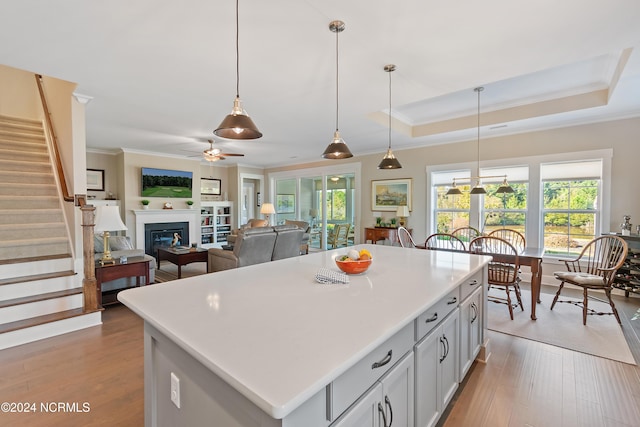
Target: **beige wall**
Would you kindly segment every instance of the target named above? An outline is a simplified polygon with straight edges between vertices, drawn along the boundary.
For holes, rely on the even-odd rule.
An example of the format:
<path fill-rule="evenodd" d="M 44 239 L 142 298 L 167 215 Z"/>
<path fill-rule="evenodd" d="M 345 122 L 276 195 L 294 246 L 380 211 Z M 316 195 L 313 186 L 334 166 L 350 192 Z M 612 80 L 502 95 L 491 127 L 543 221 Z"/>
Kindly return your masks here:
<path fill-rule="evenodd" d="M 608 148 L 613 149 L 610 230 L 618 230 L 623 215 L 628 214 L 632 216 L 632 223 L 640 225 L 640 198 L 630 193 L 633 188 L 634 167 L 640 157 L 640 146 L 637 142 L 637 136 L 640 132 L 640 118 L 636 118 L 558 129 L 554 129 L 496 138 L 481 139 L 481 157 L 482 161 L 533 156 L 541 156 L 561 153 L 602 149 Z M 278 171 L 326 166 L 329 162 L 333 165 L 358 161 L 362 163 L 361 228 L 375 224 L 371 207 L 370 184 L 371 180 L 402 178 L 413 178 L 413 210 L 407 224 L 414 229 L 414 235 L 419 240 L 427 236 L 426 213 L 431 207 L 427 205 L 426 170 L 427 166 L 477 161 L 477 140 L 472 141 L 406 150 L 393 150 L 404 168 L 397 170 L 378 170 L 377 166 L 384 154 L 360 156 L 340 161 L 323 161 L 288 167 L 268 169 L 265 174 Z"/>

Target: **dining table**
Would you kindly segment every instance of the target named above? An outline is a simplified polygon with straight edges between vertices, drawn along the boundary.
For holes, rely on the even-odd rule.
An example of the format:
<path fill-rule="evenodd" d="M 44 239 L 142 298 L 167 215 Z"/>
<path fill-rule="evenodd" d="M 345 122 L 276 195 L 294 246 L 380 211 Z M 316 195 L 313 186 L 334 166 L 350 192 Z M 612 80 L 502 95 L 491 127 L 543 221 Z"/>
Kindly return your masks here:
<path fill-rule="evenodd" d="M 531 273 L 531 292 L 532 298 L 531 311 L 530 315 L 532 320 L 537 320 L 536 311 L 537 304 L 541 303 L 540 294 L 542 275 L 542 265 L 544 252 L 544 248 L 532 247 L 526 247 L 518 255 L 518 260 L 520 265 L 529 266 Z M 491 254 L 491 255 L 495 261 L 500 262 L 513 263 L 514 259 L 513 255 L 507 254 Z M 416 245 L 416 249 L 428 249 L 423 245 Z M 532 302 L 536 300 L 536 304 Z"/>

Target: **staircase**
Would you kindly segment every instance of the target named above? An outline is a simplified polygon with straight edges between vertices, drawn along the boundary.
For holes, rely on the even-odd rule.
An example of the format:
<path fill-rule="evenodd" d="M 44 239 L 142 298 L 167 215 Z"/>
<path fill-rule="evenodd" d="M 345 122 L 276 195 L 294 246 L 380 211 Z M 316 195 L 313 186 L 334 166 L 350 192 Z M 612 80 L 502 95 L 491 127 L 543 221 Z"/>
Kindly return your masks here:
<path fill-rule="evenodd" d="M 57 187 L 43 128 L 41 122 L 27 119 L 0 116 L 0 237 L 0 335 L 0 349 L 63 333 L 100 323 L 100 313 L 84 313 L 81 280 L 76 274 L 60 196 Z"/>

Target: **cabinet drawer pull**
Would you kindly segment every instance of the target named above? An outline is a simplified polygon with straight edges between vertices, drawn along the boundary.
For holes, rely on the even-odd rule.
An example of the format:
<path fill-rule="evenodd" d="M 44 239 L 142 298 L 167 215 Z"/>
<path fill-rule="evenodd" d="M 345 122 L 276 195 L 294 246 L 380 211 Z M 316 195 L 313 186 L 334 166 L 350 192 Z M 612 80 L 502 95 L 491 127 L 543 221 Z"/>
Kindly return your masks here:
<path fill-rule="evenodd" d="M 478 309 L 476 304 L 474 303 L 476 302 L 472 302 L 471 307 L 473 311 L 473 316 L 471 320 L 472 325 L 477 319 L 478 315 Z"/>
<path fill-rule="evenodd" d="M 442 363 L 446 357 L 446 346 L 442 336 L 441 338 L 440 336 L 439 340 L 442 346 L 442 355 L 439 360 L 439 363 Z"/>
<path fill-rule="evenodd" d="M 438 318 L 438 313 L 436 312 L 432 317 L 425 320 L 425 323 L 429 323 L 437 320 Z"/>
<path fill-rule="evenodd" d="M 457 303 L 457 297 L 452 297 L 447 303 L 447 305 L 451 305 Z"/>
<path fill-rule="evenodd" d="M 478 281 L 474 279 L 475 280 L 473 280 L 470 282 L 469 283 L 470 286 L 474 286 L 478 284 Z"/>
<path fill-rule="evenodd" d="M 391 361 L 392 357 L 392 350 L 389 350 L 389 351 L 387 354 L 381 361 L 373 363 L 371 368 L 374 369 L 381 367 L 387 364 Z"/>

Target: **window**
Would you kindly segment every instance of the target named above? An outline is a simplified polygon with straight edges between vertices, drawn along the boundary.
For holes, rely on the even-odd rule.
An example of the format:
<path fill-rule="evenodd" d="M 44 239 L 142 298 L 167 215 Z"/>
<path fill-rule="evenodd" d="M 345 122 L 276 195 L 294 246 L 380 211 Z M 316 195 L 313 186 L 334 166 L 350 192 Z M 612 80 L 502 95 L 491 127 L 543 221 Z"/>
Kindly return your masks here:
<path fill-rule="evenodd" d="M 527 246 L 533 248 L 544 248 L 548 259 L 555 261 L 564 256 L 572 257 L 580 251 L 585 243 L 599 235 L 610 226 L 610 185 L 612 149 L 560 153 L 547 155 L 495 160 L 481 165 L 478 171 L 473 163 L 426 166 L 428 188 L 427 233 L 449 232 L 458 227 L 468 225 L 485 232 L 504 226 L 518 230 L 525 235 Z M 485 196 L 469 196 L 469 178 L 475 175 L 484 176 L 483 184 L 487 192 Z M 515 192 L 504 196 L 494 194 L 505 175 Z M 463 194 L 459 196 L 444 196 L 454 178 L 458 178 L 457 183 Z"/>
<path fill-rule="evenodd" d="M 466 178 L 470 177 L 470 170 L 464 171 L 454 171 L 434 172 L 432 176 L 433 196 L 435 200 L 435 232 L 442 233 L 449 233 L 457 228 L 469 226 L 470 222 L 470 198 L 469 193 L 470 187 L 469 183 L 462 185 L 457 185 L 464 194 L 457 196 L 446 196 L 446 193 L 449 189 L 454 178 Z"/>
<path fill-rule="evenodd" d="M 599 218 L 600 214 L 598 203 L 601 185 L 602 162 L 598 160 L 566 163 L 541 164 L 541 176 L 543 180 L 542 192 L 543 196 L 543 214 L 544 244 L 546 252 L 561 255 L 578 254 L 584 245 L 599 234 Z"/>
<path fill-rule="evenodd" d="M 501 168 L 481 169 L 480 176 L 494 176 L 483 180 L 487 193 L 484 197 L 482 217 L 483 221 L 481 229 L 484 233 L 488 233 L 496 229 L 505 228 L 513 229 L 526 236 L 528 189 L 529 170 L 527 166 Z M 514 193 L 495 194 L 506 175 L 510 185 L 514 189 Z"/>

